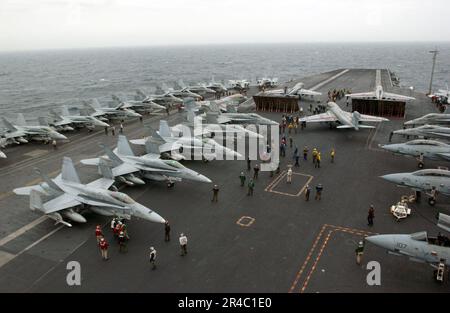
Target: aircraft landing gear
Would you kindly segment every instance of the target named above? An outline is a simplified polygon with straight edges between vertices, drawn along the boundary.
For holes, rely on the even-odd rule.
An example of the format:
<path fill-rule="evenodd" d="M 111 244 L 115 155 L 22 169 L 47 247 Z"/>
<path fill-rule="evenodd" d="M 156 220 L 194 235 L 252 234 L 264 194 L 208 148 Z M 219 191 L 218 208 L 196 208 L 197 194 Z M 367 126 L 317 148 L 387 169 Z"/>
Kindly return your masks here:
<path fill-rule="evenodd" d="M 441 261 L 437 267 L 437 268 L 434 272 L 434 277 L 437 282 L 442 283 L 444 282 L 445 274 L 447 269 L 446 268 L 445 261 Z"/>
<path fill-rule="evenodd" d="M 430 206 L 435 206 L 436 204 L 436 199 L 432 198 L 429 198 L 428 202 Z"/>
<path fill-rule="evenodd" d="M 419 169 L 423 169 L 425 166 L 423 162 L 419 162 L 418 165 L 418 167 Z"/>
<path fill-rule="evenodd" d="M 167 181 L 167 186 L 169 189 L 174 187 L 175 183 L 170 181 L 168 183 Z"/>

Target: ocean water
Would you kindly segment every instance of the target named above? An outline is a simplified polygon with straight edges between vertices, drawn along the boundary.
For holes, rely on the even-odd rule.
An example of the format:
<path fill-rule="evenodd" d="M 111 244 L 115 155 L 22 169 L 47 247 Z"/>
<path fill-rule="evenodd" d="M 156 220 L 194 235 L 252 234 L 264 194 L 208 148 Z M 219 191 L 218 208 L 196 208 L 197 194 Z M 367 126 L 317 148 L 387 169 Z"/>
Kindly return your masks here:
<path fill-rule="evenodd" d="M 111 105 L 111 94 L 115 93 L 132 100 L 137 87 L 151 93 L 157 85 L 173 86 L 173 82 L 182 79 L 185 83 L 208 82 L 213 75 L 217 81 L 233 79 L 246 79 L 255 81 L 257 77 L 270 76 L 285 81 L 340 68 L 389 68 L 399 76 L 403 86 L 414 86 L 416 90 L 427 92 L 430 77 L 432 58 L 428 51 L 435 49 L 436 45 L 423 43 L 415 44 L 376 43 L 378 44 L 269 44 L 177 47 L 117 48 L 0 53 L 0 115 L 12 117 L 19 112 L 23 112 L 28 120 L 46 115 L 48 108 L 64 105 L 71 107 L 79 107 L 82 100 L 97 98 L 102 103 Z M 436 68 L 434 85 L 436 89 L 444 89 L 450 78 L 450 42 L 437 45 L 440 51 Z"/>

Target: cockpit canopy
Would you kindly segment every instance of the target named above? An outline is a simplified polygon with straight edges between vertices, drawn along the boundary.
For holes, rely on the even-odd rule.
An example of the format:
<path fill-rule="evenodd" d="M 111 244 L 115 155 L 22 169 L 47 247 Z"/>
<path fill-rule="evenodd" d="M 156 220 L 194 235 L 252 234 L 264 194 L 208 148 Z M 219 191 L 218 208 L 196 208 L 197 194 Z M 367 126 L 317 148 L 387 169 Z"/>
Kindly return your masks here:
<path fill-rule="evenodd" d="M 134 204 L 135 202 L 132 198 L 125 194 L 120 192 L 110 192 L 110 195 L 115 199 L 121 202 L 128 204 Z"/>
<path fill-rule="evenodd" d="M 411 235 L 410 236 L 412 240 L 421 241 L 427 242 L 428 241 L 428 237 L 427 232 L 417 232 L 419 233 L 415 233 Z"/>
<path fill-rule="evenodd" d="M 181 169 L 185 167 L 184 166 L 178 162 L 174 160 L 167 160 L 165 163 L 168 165 L 177 169 Z"/>
<path fill-rule="evenodd" d="M 411 141 L 404 144 L 409 146 L 414 145 L 420 145 L 435 146 L 439 146 L 443 147 L 448 146 L 448 145 L 438 141 L 428 140 L 413 140 L 415 141 Z"/>
<path fill-rule="evenodd" d="M 426 169 L 428 170 L 423 170 L 415 172 L 411 175 L 425 177 L 423 176 L 430 177 L 445 177 L 450 179 L 450 171 L 437 169 Z"/>

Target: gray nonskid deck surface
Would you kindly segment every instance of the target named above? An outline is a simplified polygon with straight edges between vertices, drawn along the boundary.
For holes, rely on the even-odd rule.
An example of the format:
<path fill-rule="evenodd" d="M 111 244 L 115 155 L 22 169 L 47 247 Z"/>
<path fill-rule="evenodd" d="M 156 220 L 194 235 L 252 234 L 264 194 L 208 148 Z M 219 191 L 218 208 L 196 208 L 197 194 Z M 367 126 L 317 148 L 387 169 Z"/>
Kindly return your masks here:
<path fill-rule="evenodd" d="M 163 226 L 134 219 L 129 224 L 130 238 L 128 254 L 120 254 L 108 228 L 104 229 L 111 244 L 109 262 L 102 262 L 94 237 L 94 225 L 109 223 L 107 219 L 88 213 L 88 225 L 77 225 L 71 229 L 63 228 L 29 249 L 25 249 L 56 228 L 51 221 L 45 221 L 0 248 L 3 252 L 16 257 L 0 268 L 0 291 L 47 292 L 282 292 L 447 292 L 449 285 L 435 285 L 430 267 L 393 256 L 374 246 L 367 246 L 363 265 L 357 267 L 354 255 L 355 243 L 368 233 L 411 233 L 424 230 L 436 235 L 439 229 L 434 225 L 436 212 L 450 213 L 444 197 L 434 209 L 425 204 L 414 205 L 412 217 L 399 223 L 389 214 L 389 207 L 410 191 L 385 182 L 377 177 L 389 173 L 416 170 L 416 160 L 391 155 L 378 149 L 378 144 L 387 142 L 390 131 L 401 128 L 403 120 L 394 120 L 371 131 L 331 130 L 325 125 L 314 125 L 292 137 L 301 151 L 306 144 L 311 149 L 315 147 L 322 151 L 322 169 L 315 169 L 311 161 L 303 162 L 293 172 L 313 177 L 311 185 L 322 183 L 325 187 L 322 201 L 305 202 L 303 196 L 297 197 L 305 181 L 305 176 L 294 175 L 294 186 L 286 186 L 285 178 L 269 177 L 269 173 L 260 173 L 254 197 L 247 197 L 245 188 L 239 186 L 239 174 L 242 169 L 246 172 L 246 161 L 184 162 L 187 166 L 209 177 L 220 186 L 219 203 L 211 204 L 212 185 L 189 182 L 177 183 L 174 189 L 167 189 L 165 184 L 151 183 L 144 187 L 124 189 L 131 197 L 153 209 L 170 221 L 172 228 L 172 241 L 165 244 Z M 54 172 L 59 170 L 62 156 L 69 154 L 75 161 L 101 153 L 97 144 L 105 139 L 111 147 L 116 139 L 99 134 L 84 140 L 85 133 L 72 137 L 81 141 L 64 145 L 49 159 L 28 160 L 23 168 L 0 170 L 2 181 L 0 192 L 4 194 L 36 178 L 30 177 L 33 166 L 40 166 L 43 171 Z M 0 222 L 1 238 L 5 237 L 39 217 L 28 209 L 28 199 L 7 195 L 0 196 L 0 207 L 4 215 Z M 324 104 L 329 89 L 350 87 L 354 93 L 374 89 L 375 70 L 352 70 L 319 89 Z M 378 260 L 382 266 L 382 286 L 370 288 L 366 283 L 366 263 Z M 66 283 L 66 263 L 77 260 L 82 266 L 82 287 L 69 287 Z M 408 119 L 436 110 L 424 95 L 415 94 L 418 100 L 407 107 Z M 343 70 L 301 79 L 308 89 Z M 189 236 L 188 257 L 180 257 L 177 236 L 181 231 Z M 158 250 L 157 270 L 152 271 L 147 261 L 150 245 Z M 125 131 L 133 139 L 144 134 L 138 121 L 126 127 Z M 76 165 L 84 182 L 98 176 L 92 168 Z M 369 229 L 366 224 L 367 209 L 372 203 L 376 209 L 375 227 Z M 30 145 L 11 149 L 12 157 L 44 147 Z M 388 90 L 405 94 L 410 92 L 391 87 L 385 80 L 388 71 L 382 71 L 383 85 Z M 293 150 L 288 149 L 287 157 L 282 160 L 281 173 L 292 160 Z M 249 227 L 242 227 L 236 223 L 244 216 L 255 220 Z M 336 164 L 329 164 L 329 152 L 333 146 L 336 150 Z M 171 126 L 182 119 L 176 113 L 168 118 Z M 279 122 L 282 114 L 263 114 Z M 437 167 L 439 163 L 427 162 L 427 167 Z M 152 125 L 158 125 L 158 118 L 153 118 Z M 345 99 L 338 103 L 345 109 Z"/>

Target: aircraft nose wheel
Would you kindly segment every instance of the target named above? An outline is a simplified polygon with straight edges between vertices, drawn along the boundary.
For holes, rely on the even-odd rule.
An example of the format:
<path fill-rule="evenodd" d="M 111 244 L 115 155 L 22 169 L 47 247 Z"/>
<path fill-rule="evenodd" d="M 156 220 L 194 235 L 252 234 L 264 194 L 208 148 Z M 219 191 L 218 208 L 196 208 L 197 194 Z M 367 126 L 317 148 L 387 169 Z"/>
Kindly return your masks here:
<path fill-rule="evenodd" d="M 435 206 L 436 204 L 436 200 L 432 198 L 431 197 L 428 201 L 429 205 L 431 206 Z"/>
<path fill-rule="evenodd" d="M 168 182 L 167 185 L 168 188 L 173 188 L 175 184 L 174 182 Z"/>
<path fill-rule="evenodd" d="M 418 167 L 419 169 L 423 169 L 425 166 L 423 162 L 419 162 L 418 165 Z"/>

